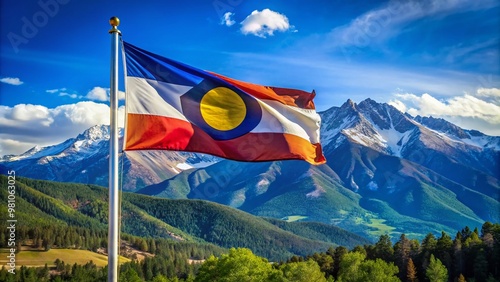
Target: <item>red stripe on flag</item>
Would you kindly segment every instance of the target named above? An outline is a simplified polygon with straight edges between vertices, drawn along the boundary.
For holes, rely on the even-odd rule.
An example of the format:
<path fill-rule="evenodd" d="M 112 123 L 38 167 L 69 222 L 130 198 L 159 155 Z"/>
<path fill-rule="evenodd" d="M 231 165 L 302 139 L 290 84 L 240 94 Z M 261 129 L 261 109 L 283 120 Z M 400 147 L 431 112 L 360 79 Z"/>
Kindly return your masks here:
<path fill-rule="evenodd" d="M 267 161 L 281 159 L 302 159 L 314 164 L 326 163 L 320 144 L 312 144 L 308 141 L 295 135 L 279 133 L 249 133 L 234 139 L 221 141 L 213 139 L 201 129 L 186 121 L 173 118 L 152 115 L 134 114 L 128 113 L 127 118 L 127 126 L 125 150 L 174 150 L 205 153 L 214 155 L 229 159 L 241 161 Z"/>

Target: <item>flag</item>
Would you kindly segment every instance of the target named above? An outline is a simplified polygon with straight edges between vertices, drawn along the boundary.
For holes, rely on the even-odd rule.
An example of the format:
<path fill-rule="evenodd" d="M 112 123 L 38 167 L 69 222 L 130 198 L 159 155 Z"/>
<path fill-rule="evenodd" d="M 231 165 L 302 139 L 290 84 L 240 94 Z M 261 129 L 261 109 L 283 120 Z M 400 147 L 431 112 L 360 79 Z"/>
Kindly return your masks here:
<path fill-rule="evenodd" d="M 301 159 L 313 164 L 326 163 L 320 143 L 320 118 L 315 109 L 313 101 L 314 94 L 299 90 L 264 86 L 245 82 L 226 77 L 212 72 L 204 71 L 141 49 L 128 43 L 123 42 L 126 59 L 126 122 L 124 150 L 172 150 L 204 153 L 239 161 L 264 161 L 294 159 Z"/>

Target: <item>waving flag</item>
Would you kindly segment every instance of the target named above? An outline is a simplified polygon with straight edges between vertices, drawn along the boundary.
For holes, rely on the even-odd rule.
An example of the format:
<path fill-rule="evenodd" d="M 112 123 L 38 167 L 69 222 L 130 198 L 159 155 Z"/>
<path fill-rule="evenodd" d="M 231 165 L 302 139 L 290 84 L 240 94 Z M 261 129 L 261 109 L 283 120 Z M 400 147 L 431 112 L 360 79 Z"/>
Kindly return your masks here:
<path fill-rule="evenodd" d="M 125 150 L 172 150 L 205 153 L 229 159 L 243 161 L 264 161 L 294 159 L 301 159 L 313 164 L 320 164 L 326 161 L 322 153 L 319 134 L 320 118 L 316 112 L 313 101 L 314 93 L 309 93 L 299 90 L 263 86 L 240 81 L 202 70 L 159 56 L 124 42 L 127 80 Z"/>

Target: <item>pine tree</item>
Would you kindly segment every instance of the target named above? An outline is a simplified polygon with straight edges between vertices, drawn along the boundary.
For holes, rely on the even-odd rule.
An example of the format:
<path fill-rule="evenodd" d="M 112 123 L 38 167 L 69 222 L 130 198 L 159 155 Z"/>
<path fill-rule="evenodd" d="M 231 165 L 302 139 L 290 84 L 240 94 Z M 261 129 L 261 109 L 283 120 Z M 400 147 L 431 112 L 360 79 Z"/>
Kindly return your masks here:
<path fill-rule="evenodd" d="M 417 281 L 417 270 L 414 264 L 412 259 L 410 257 L 407 264 L 406 271 L 407 275 L 406 276 L 409 282 L 413 282 Z"/>
<path fill-rule="evenodd" d="M 432 282 L 447 282 L 448 278 L 448 272 L 446 268 L 442 263 L 440 260 L 435 258 L 434 255 L 431 255 L 429 263 L 429 265 L 426 270 L 426 277 Z"/>
<path fill-rule="evenodd" d="M 458 278 L 457 282 L 466 282 L 465 277 L 464 278 L 463 274 L 460 274 Z"/>
<path fill-rule="evenodd" d="M 407 275 L 406 271 L 406 266 L 408 265 L 408 261 L 410 258 L 411 248 L 411 244 L 410 240 L 407 239 L 405 234 L 402 234 L 399 241 L 394 245 L 394 254 L 395 262 L 398 267 L 400 270 L 400 278 L 404 279 Z"/>
<path fill-rule="evenodd" d="M 459 273 L 461 276 L 464 270 L 464 261 L 462 247 L 461 233 L 457 233 L 455 240 L 453 242 L 453 249 L 454 269 L 454 274 L 456 277 Z"/>
<path fill-rule="evenodd" d="M 153 254 L 157 253 L 156 252 L 156 243 L 154 239 L 150 239 L 149 244 L 149 252 Z"/>
<path fill-rule="evenodd" d="M 347 248 L 342 246 L 339 246 L 335 248 L 334 259 L 333 258 L 334 262 L 333 276 L 337 276 L 340 268 L 340 261 L 342 260 L 343 256 L 347 254 L 348 253 L 348 249 Z"/>
<path fill-rule="evenodd" d="M 452 265 L 452 262 L 453 242 L 450 236 L 443 231 L 442 232 L 441 237 L 437 240 L 436 249 L 437 254 L 436 255 L 439 259 L 444 265 L 447 269 L 451 269 Z"/>
<path fill-rule="evenodd" d="M 488 262 L 485 255 L 484 249 L 481 248 L 478 253 L 474 261 L 473 269 L 474 271 L 474 276 L 477 281 L 485 281 L 487 277 L 488 269 Z"/>
<path fill-rule="evenodd" d="M 375 248 L 374 250 L 375 254 L 375 258 L 379 258 L 384 260 L 387 262 L 389 262 L 393 261 L 393 257 L 394 251 L 389 235 L 385 234 L 380 236 L 379 241 L 375 244 Z"/>

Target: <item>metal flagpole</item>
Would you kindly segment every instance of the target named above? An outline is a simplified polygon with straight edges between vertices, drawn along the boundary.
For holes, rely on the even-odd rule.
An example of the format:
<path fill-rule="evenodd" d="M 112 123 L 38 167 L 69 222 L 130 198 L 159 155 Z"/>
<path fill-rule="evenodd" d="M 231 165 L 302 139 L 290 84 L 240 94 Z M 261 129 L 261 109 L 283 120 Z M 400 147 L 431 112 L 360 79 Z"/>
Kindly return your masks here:
<path fill-rule="evenodd" d="M 111 61 L 110 84 L 110 144 L 109 167 L 109 198 L 108 243 L 108 282 L 118 282 L 118 267 L 119 221 L 118 180 L 118 127 L 117 123 L 118 101 L 118 49 L 120 32 L 117 28 L 120 22 L 117 17 L 112 17 L 109 21 L 112 28 L 109 32 L 111 35 Z"/>

